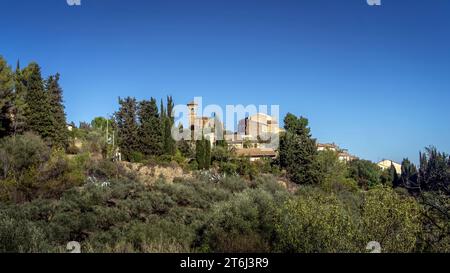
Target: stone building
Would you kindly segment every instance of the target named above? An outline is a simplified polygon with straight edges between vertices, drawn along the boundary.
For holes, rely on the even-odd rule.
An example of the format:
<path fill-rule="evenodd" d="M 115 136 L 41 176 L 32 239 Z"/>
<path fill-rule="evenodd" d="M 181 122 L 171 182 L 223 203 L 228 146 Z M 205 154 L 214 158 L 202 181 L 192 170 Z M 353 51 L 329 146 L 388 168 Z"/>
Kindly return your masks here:
<path fill-rule="evenodd" d="M 395 169 L 398 175 L 399 173 L 399 176 L 402 172 L 401 168 L 401 164 L 398 163 L 391 160 L 385 159 L 383 159 L 383 160 L 377 163 L 377 164 L 381 169 L 385 170 L 391 168 L 391 166 L 394 166 Z"/>

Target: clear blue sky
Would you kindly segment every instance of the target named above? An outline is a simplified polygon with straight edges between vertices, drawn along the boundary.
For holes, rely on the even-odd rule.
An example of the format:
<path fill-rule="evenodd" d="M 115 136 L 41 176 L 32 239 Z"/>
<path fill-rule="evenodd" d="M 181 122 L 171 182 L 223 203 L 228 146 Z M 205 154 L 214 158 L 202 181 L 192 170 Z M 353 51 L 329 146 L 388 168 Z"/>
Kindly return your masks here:
<path fill-rule="evenodd" d="M 335 142 L 358 156 L 376 161 L 387 157 L 398 161 L 407 156 L 417 162 L 418 152 L 425 146 L 433 144 L 440 150 L 450 152 L 450 0 L 382 0 L 382 7 L 369 7 L 364 0 L 285 0 L 281 1 L 249 0 L 182 0 L 178 1 L 112 0 L 82 0 L 81 7 L 69 7 L 64 0 L 2 0 L 0 6 L 2 26 L 0 36 L 0 53 L 14 66 L 17 59 L 24 65 L 34 60 L 42 65 L 44 75 L 61 72 L 68 120 L 78 122 L 113 113 L 116 109 L 118 96 L 134 96 L 138 98 L 161 97 L 167 94 L 173 95 L 176 103 L 185 103 L 195 96 L 204 96 L 204 103 L 231 104 L 280 104 L 282 117 L 288 111 L 309 118 L 313 134 L 321 142 Z"/>

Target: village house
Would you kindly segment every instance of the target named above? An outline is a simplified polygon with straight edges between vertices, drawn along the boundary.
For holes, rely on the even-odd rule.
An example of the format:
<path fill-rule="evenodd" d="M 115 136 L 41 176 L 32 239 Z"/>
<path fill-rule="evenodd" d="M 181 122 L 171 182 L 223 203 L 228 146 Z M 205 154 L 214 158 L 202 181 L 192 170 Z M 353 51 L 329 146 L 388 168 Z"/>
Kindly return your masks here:
<path fill-rule="evenodd" d="M 273 159 L 277 157 L 277 152 L 272 149 L 258 148 L 249 148 L 245 149 L 238 149 L 235 151 L 237 156 L 241 156 L 249 158 L 252 162 L 266 158 L 267 159 Z"/>
<path fill-rule="evenodd" d="M 358 159 L 357 157 L 350 154 L 347 149 L 342 149 L 337 145 L 334 143 L 328 143 L 324 144 L 318 143 L 317 145 L 317 149 L 319 152 L 322 151 L 330 151 L 337 152 L 339 160 L 347 162 L 349 162 L 353 160 Z"/>
<path fill-rule="evenodd" d="M 385 159 L 384 159 L 376 164 L 383 170 L 385 170 L 391 168 L 391 166 L 394 166 L 395 170 L 396 170 L 397 174 L 401 174 L 402 172 L 401 168 L 401 164 L 398 163 L 391 160 Z"/>
<path fill-rule="evenodd" d="M 335 144 L 334 143 L 330 144 L 324 144 L 318 143 L 317 146 L 317 150 L 319 151 L 323 151 L 328 150 L 336 152 L 340 150 L 338 146 Z"/>
<path fill-rule="evenodd" d="M 262 113 L 257 113 L 239 121 L 238 126 L 238 134 L 245 135 L 255 139 L 259 136 L 269 136 L 272 134 L 278 134 L 284 130 L 280 128 L 277 120 L 273 117 L 269 115 Z"/>

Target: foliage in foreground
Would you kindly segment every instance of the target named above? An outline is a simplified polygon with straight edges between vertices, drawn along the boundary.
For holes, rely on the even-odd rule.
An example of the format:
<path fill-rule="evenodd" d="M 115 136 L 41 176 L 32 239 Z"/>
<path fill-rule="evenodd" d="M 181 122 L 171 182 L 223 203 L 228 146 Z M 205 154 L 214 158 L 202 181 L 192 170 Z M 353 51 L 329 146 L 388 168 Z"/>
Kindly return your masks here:
<path fill-rule="evenodd" d="M 386 187 L 377 188 L 364 193 L 350 194 L 346 191 L 331 192 L 315 187 L 300 187 L 297 192 L 290 192 L 271 176 L 257 178 L 252 182 L 236 177 L 223 178 L 215 182 L 205 179 L 181 180 L 171 184 L 161 181 L 150 187 L 123 177 L 116 181 L 112 180 L 107 184 L 94 182 L 66 191 L 60 199 L 38 199 L 18 205 L 4 203 L 0 205 L 0 252 L 64 252 L 68 241 L 80 241 L 83 252 L 364 252 L 368 241 L 380 241 L 386 252 L 405 252 L 416 251 L 422 223 L 419 204 L 412 198 L 403 196 Z"/>

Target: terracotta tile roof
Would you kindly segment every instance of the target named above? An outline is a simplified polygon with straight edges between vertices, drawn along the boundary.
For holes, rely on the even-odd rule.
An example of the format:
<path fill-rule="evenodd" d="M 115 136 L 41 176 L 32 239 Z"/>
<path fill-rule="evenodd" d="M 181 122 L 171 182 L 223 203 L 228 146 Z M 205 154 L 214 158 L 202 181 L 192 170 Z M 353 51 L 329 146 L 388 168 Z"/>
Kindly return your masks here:
<path fill-rule="evenodd" d="M 256 148 L 252 148 L 248 149 L 240 149 L 236 150 L 236 154 L 239 156 L 256 157 L 274 157 L 277 155 L 275 151 L 271 150 L 264 150 Z"/>
<path fill-rule="evenodd" d="M 317 145 L 318 147 L 329 148 L 338 148 L 336 144 L 324 144 L 318 143 Z"/>

